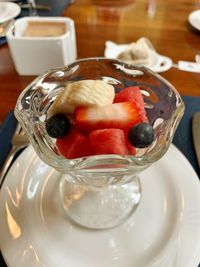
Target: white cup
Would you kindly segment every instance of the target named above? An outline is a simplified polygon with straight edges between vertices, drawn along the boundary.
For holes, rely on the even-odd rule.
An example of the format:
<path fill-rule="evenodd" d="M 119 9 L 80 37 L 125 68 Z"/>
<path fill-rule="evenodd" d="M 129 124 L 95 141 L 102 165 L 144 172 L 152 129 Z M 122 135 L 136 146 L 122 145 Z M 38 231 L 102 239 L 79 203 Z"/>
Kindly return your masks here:
<path fill-rule="evenodd" d="M 12 27 L 8 31 L 6 36 L 8 43 L 9 48 L 17 71 L 20 75 L 39 75 L 45 72 L 50 69 L 61 67 L 71 63 L 76 60 L 77 56 L 76 45 L 76 41 L 74 21 L 72 19 L 64 17 L 22 17 L 24 18 L 17 19 Z M 66 30 L 64 34 L 57 36 L 43 37 L 28 37 L 24 36 L 25 29 L 30 21 L 41 22 L 61 22 L 66 24 Z"/>

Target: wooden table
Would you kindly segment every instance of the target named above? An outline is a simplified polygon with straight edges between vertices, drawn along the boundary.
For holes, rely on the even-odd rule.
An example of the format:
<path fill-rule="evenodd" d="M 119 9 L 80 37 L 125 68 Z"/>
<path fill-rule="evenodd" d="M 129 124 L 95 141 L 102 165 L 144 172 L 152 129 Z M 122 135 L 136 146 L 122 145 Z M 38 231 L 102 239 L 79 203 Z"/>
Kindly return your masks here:
<path fill-rule="evenodd" d="M 111 40 L 120 43 L 128 43 L 133 42 L 143 36 L 149 38 L 159 53 L 171 57 L 174 63 L 180 60 L 194 61 L 195 55 L 200 52 L 200 35 L 189 27 L 187 20 L 189 13 L 196 9 L 200 9 L 200 4 L 199 0 L 130 0 L 121 1 L 115 0 L 104 0 L 101 2 L 107 3 L 106 7 L 99 4 L 100 0 L 77 0 L 70 6 L 63 11 L 63 15 L 71 18 L 75 20 L 77 39 L 78 58 L 100 56 L 104 56 L 105 40 Z M 21 91 L 35 78 L 28 76 L 19 76 L 16 72 L 7 45 L 2 45 L 0 49 L 0 121 L 2 121 L 10 110 L 14 108 L 17 98 Z M 169 71 L 162 73 L 162 76 L 169 80 L 177 89 L 182 95 L 189 95 L 200 96 L 200 74 L 181 71 L 173 67 Z M 115 3 L 119 1 L 118 6 L 112 7 L 108 5 L 111 2 Z M 124 3 L 124 5 L 119 5 L 119 3 Z"/>

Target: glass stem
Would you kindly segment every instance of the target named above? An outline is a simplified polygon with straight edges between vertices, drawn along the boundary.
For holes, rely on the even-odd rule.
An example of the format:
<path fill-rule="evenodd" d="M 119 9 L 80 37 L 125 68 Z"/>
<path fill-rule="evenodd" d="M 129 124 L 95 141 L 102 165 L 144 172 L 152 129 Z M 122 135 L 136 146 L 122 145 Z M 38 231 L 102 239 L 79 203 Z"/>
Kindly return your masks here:
<path fill-rule="evenodd" d="M 29 15 L 32 16 L 38 16 L 38 14 L 36 6 L 35 0 L 27 0 L 27 2 L 29 6 Z"/>
<path fill-rule="evenodd" d="M 106 229 L 114 227 L 122 223 L 131 215 L 138 205 L 140 201 L 141 197 L 141 187 L 140 183 L 139 178 L 134 176 L 132 180 L 128 183 L 121 185 L 112 185 L 105 187 L 99 187 L 83 185 L 79 185 L 72 182 L 67 181 L 63 175 L 60 182 L 59 188 L 61 203 L 65 213 L 70 220 L 83 227 L 91 229 Z"/>

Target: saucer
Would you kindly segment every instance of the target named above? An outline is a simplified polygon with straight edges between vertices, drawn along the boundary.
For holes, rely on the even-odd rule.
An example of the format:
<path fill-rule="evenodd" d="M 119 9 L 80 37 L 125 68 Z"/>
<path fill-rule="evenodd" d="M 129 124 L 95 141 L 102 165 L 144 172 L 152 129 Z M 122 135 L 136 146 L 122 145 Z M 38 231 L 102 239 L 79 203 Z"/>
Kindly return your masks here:
<path fill-rule="evenodd" d="M 135 266 L 142 267 L 196 267 L 200 261 L 200 187 L 198 178 L 190 164 L 180 151 L 172 144 L 165 156 L 140 174 L 143 194 L 141 202 L 137 209 L 129 219 L 120 226 L 107 230 L 92 231 L 81 228 L 71 223 L 65 216 L 58 197 L 58 185 L 59 173 L 41 161 L 30 146 L 20 155 L 11 168 L 2 187 L 0 195 L 0 245 L 2 253 L 9 267 L 69 267 L 131 267 Z"/>
<path fill-rule="evenodd" d="M 2 23 L 6 21 L 10 20 L 16 17 L 20 14 L 21 10 L 20 6 L 18 4 L 10 2 L 0 2 L 0 23 Z"/>
<path fill-rule="evenodd" d="M 154 58 L 154 63 L 150 65 L 144 65 L 144 66 L 149 68 L 153 71 L 159 73 L 164 72 L 168 70 L 172 67 L 173 63 L 171 59 L 170 58 L 163 55 L 158 54 L 154 49 L 153 46 L 151 47 L 151 57 Z M 111 41 L 106 41 L 105 46 L 104 55 L 106 58 L 117 59 L 120 53 L 126 50 L 127 49 L 129 44 L 117 44 Z M 144 40 L 147 38 L 143 38 Z M 152 45 L 152 44 L 150 42 L 150 45 Z"/>
<path fill-rule="evenodd" d="M 197 30 L 199 30 L 200 32 L 200 10 L 196 10 L 192 12 L 191 12 L 188 17 L 188 20 L 191 25 L 192 26 Z"/>

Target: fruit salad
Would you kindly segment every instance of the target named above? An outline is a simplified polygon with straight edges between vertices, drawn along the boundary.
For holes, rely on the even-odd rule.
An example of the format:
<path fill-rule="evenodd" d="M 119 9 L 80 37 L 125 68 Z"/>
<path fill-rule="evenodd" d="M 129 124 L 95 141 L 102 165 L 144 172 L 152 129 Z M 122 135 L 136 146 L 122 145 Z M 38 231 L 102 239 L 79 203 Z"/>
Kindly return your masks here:
<path fill-rule="evenodd" d="M 107 154 L 130 155 L 135 155 L 138 148 L 144 148 L 149 146 L 155 139 L 155 135 L 153 127 L 149 124 L 145 108 L 144 100 L 139 87 L 135 86 L 127 87 L 115 94 L 115 90 L 113 86 L 101 80 L 81 80 L 67 85 L 62 92 L 58 95 L 48 111 L 48 118 L 46 122 L 46 131 L 49 136 L 56 139 L 56 145 L 60 154 L 66 158 L 71 159 L 94 155 Z"/>

